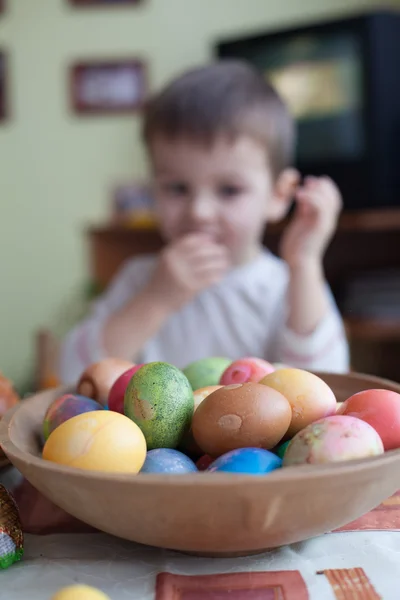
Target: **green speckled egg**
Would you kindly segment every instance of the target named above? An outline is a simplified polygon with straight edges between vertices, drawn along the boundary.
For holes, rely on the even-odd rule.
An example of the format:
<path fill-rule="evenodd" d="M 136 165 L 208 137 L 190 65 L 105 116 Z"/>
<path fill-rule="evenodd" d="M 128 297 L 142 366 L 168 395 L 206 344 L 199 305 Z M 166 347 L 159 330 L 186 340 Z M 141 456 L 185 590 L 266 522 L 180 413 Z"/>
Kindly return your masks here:
<path fill-rule="evenodd" d="M 226 368 L 231 365 L 232 361 L 231 359 L 219 357 L 210 357 L 198 360 L 188 365 L 183 371 L 184 374 L 188 379 L 194 391 L 204 387 L 218 385 L 221 377 Z"/>
<path fill-rule="evenodd" d="M 183 436 L 190 428 L 194 410 L 194 400 L 192 388 L 186 376 L 177 368 L 170 364 L 162 362 L 153 362 L 145 365 L 133 376 L 126 390 L 124 400 L 124 413 L 140 427 L 146 439 L 148 450 L 159 448 L 177 448 Z"/>

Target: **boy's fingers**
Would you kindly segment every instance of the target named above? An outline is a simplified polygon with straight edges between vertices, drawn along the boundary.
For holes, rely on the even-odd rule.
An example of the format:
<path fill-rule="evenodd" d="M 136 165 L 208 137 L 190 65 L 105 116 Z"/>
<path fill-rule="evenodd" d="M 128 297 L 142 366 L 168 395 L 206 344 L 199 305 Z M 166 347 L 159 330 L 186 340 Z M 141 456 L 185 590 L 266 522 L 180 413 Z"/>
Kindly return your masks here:
<path fill-rule="evenodd" d="M 194 265 L 193 266 L 196 273 L 204 272 L 205 271 L 214 269 L 219 270 L 226 270 L 229 266 L 229 261 L 223 257 L 216 258 L 211 258 L 202 261 Z"/>

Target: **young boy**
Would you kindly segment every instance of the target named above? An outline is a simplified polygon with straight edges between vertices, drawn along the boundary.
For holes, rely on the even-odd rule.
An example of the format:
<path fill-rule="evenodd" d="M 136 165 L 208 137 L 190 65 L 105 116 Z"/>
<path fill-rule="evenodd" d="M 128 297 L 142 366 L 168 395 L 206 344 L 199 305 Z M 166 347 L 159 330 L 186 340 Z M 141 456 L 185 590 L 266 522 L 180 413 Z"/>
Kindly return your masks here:
<path fill-rule="evenodd" d="M 151 165 L 159 226 L 167 245 L 160 255 L 134 258 L 123 267 L 107 291 L 97 302 L 92 314 L 70 332 L 62 346 L 60 370 L 63 382 L 74 383 L 88 364 L 109 356 L 121 357 L 135 362 L 166 361 L 182 367 L 197 359 L 209 356 L 225 356 L 232 359 L 255 356 L 307 369 L 345 372 L 348 368 L 348 349 L 341 319 L 325 281 L 322 263 L 325 250 L 334 232 L 341 206 L 340 192 L 329 178 L 307 177 L 301 184 L 299 174 L 290 167 L 295 141 L 294 125 L 283 102 L 265 79 L 249 65 L 234 61 L 226 61 L 193 70 L 178 78 L 149 102 L 144 119 L 144 137 Z M 280 260 L 262 247 L 262 238 L 266 223 L 284 218 L 293 199 L 296 203 L 295 213 L 282 238 Z"/>

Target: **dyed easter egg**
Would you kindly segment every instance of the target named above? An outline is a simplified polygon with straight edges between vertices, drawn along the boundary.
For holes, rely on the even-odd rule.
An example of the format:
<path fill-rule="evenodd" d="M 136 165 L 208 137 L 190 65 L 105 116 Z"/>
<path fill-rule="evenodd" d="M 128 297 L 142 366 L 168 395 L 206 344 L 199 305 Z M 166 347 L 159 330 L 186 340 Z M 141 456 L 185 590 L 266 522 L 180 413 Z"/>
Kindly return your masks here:
<path fill-rule="evenodd" d="M 65 394 L 52 402 L 46 412 L 43 424 L 43 430 L 44 440 L 46 440 L 53 431 L 64 422 L 77 415 L 98 410 L 103 410 L 103 406 L 97 402 L 89 398 L 83 396 L 71 394 Z"/>
<path fill-rule="evenodd" d="M 400 394 L 395 392 L 382 389 L 370 389 L 355 394 L 345 401 L 338 410 L 338 414 L 351 416 L 365 421 L 375 429 L 381 438 L 384 446 L 385 451 L 400 448 Z"/>
<path fill-rule="evenodd" d="M 326 383 L 316 375 L 304 370 L 298 369 L 290 368 L 277 370 L 263 378 L 260 383 L 278 391 L 286 397 L 290 404 L 292 409 L 292 417 L 290 425 L 286 435 L 289 438 L 293 437 L 296 433 L 311 423 L 325 417 L 335 414 L 336 410 L 336 399 L 334 393 Z"/>
<path fill-rule="evenodd" d="M 194 439 L 192 429 L 191 427 L 183 436 L 179 445 L 178 449 L 194 459 L 200 458 L 203 452 Z M 194 400 L 194 409 L 195 411 L 204 399 L 214 391 L 223 387 L 219 385 L 217 386 L 207 386 L 193 392 Z"/>
<path fill-rule="evenodd" d="M 291 411 L 290 404 L 282 394 L 272 389 L 257 383 L 245 383 L 223 387 L 207 396 L 199 406 L 194 414 L 192 422 L 192 429 L 195 440 L 204 453 L 217 457 L 231 450 L 244 447 L 258 447 L 269 449 L 278 444 L 286 432 L 291 420 Z"/>
<path fill-rule="evenodd" d="M 202 457 L 197 460 L 196 465 L 199 471 L 204 471 L 212 464 L 214 460 L 211 456 L 207 455 L 203 455 Z"/>
<path fill-rule="evenodd" d="M 103 405 L 107 404 L 110 391 L 117 378 L 129 369 L 134 366 L 132 362 L 117 358 L 107 358 L 95 363 L 91 364 L 82 374 L 77 386 L 77 393 L 95 400 L 99 402 Z"/>
<path fill-rule="evenodd" d="M 199 472 L 194 462 L 184 454 L 174 449 L 161 448 L 148 451 L 145 462 L 141 470 L 141 473 L 153 473 L 180 474 Z"/>
<path fill-rule="evenodd" d="M 375 429 L 365 422 L 354 417 L 338 415 L 333 415 L 311 424 L 296 434 L 289 444 L 283 459 L 283 466 L 310 464 L 321 464 L 360 459 L 379 455 L 384 452 L 383 443 Z"/>
<path fill-rule="evenodd" d="M 217 385 L 213 386 L 207 386 L 194 391 L 193 393 L 194 399 L 194 410 L 196 410 L 203 400 L 209 395 L 213 392 L 222 387 L 221 385 Z"/>
<path fill-rule="evenodd" d="M 220 382 L 223 385 L 227 385 L 250 382 L 259 382 L 262 378 L 271 373 L 276 369 L 268 362 L 259 358 L 247 357 L 234 361 L 224 372 L 221 377 Z"/>
<path fill-rule="evenodd" d="M 285 454 L 289 444 L 291 440 L 287 440 L 287 441 L 281 444 L 276 448 L 275 452 L 279 458 L 280 457 L 283 460 Z"/>
<path fill-rule="evenodd" d="M 13 406 L 17 404 L 20 400 L 19 396 L 14 389 L 12 382 L 8 379 L 0 372 L 0 420 L 8 410 Z"/>
<path fill-rule="evenodd" d="M 259 448 L 243 448 L 231 451 L 217 458 L 207 469 L 208 472 L 223 472 L 240 474 L 259 475 L 264 475 L 281 467 L 282 463 L 281 459 L 273 453 Z"/>
<path fill-rule="evenodd" d="M 132 377 L 144 364 L 139 364 L 132 367 L 120 375 L 116 380 L 112 386 L 109 393 L 108 398 L 108 409 L 117 412 L 124 414 L 124 396 L 128 385 Z"/>
<path fill-rule="evenodd" d="M 221 376 L 225 369 L 231 364 L 232 360 L 220 357 L 212 357 L 201 359 L 192 363 L 185 368 L 183 372 L 188 379 L 193 390 L 197 390 L 207 386 L 214 386 L 219 384 Z"/>
<path fill-rule="evenodd" d="M 148 449 L 165 448 L 177 448 L 184 434 L 189 430 L 194 410 L 194 403 L 193 392 L 188 380 L 182 372 L 174 366 L 163 362 L 154 362 L 145 365 L 133 375 L 126 390 L 124 404 L 124 413 L 138 425 L 143 432 L 146 439 Z"/>
<path fill-rule="evenodd" d="M 82 585 L 73 585 L 64 588 L 60 590 L 53 596 L 51 600 L 110 600 L 109 596 L 108 596 L 101 591 L 90 586 Z"/>
<path fill-rule="evenodd" d="M 274 368 L 274 370 L 277 370 L 291 368 L 290 365 L 288 365 L 283 363 L 279 363 L 275 362 L 277 363 L 271 363 Z"/>
<path fill-rule="evenodd" d="M 56 463 L 82 469 L 107 472 L 137 474 L 143 466 L 146 456 L 146 442 L 140 428 L 127 417 L 115 412 L 102 410 L 78 415 L 65 422 L 52 432 L 45 444 L 43 451 L 43 458 Z"/>

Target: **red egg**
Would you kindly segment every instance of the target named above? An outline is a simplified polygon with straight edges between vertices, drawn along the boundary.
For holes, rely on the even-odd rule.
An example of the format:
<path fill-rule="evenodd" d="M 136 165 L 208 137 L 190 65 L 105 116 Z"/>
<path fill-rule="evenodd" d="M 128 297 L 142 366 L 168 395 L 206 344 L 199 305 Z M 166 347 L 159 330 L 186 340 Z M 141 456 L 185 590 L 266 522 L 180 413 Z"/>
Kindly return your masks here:
<path fill-rule="evenodd" d="M 275 368 L 268 362 L 262 359 L 251 357 L 247 357 L 235 361 L 225 370 L 221 377 L 220 382 L 221 385 L 228 385 L 252 382 L 258 383 L 261 379 L 275 370 Z"/>
<path fill-rule="evenodd" d="M 112 386 L 109 393 L 108 400 L 108 406 L 109 410 L 124 414 L 124 397 L 126 389 L 132 377 L 144 364 L 139 364 L 132 367 L 119 376 Z"/>
<path fill-rule="evenodd" d="M 400 394 L 395 392 L 382 389 L 373 389 L 362 391 L 348 398 L 339 409 L 337 414 L 355 417 L 366 422 L 374 428 L 382 439 L 385 451 L 400 448 Z"/>
<path fill-rule="evenodd" d="M 196 465 L 199 471 L 204 471 L 211 465 L 214 460 L 210 455 L 204 454 L 196 463 Z"/>

